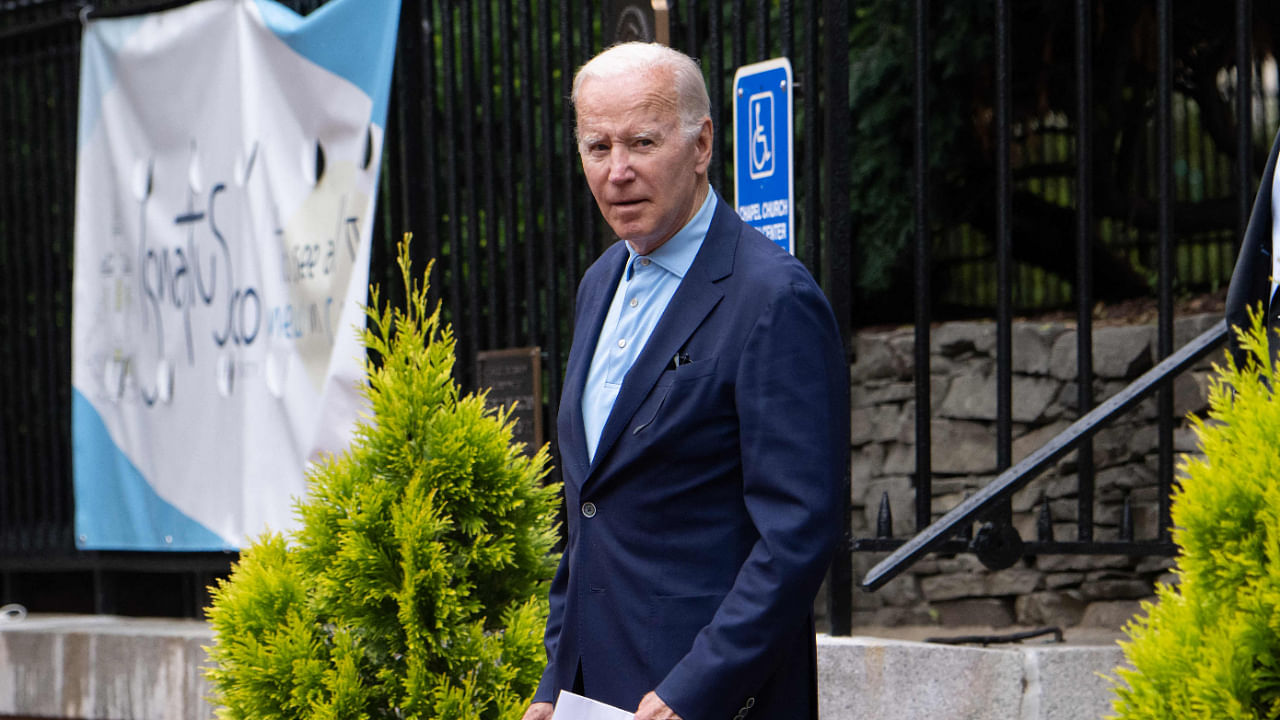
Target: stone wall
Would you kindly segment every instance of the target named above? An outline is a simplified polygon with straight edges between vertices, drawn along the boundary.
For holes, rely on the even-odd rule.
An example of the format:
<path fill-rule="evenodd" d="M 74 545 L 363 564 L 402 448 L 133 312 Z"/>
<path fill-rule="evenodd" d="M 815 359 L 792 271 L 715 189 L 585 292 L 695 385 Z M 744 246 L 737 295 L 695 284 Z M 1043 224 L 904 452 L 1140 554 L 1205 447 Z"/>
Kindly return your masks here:
<path fill-rule="evenodd" d="M 1003 626 L 1038 625 L 1119 627 L 1152 595 L 1155 582 L 1173 582 L 1171 558 L 1134 558 L 1123 556 L 1032 556 L 1001 572 L 988 571 L 971 555 L 945 556 L 932 554 L 873 594 L 854 589 L 854 626 L 922 624 Z M 893 514 L 893 537 L 908 538 L 914 533 L 913 475 L 915 462 L 914 331 L 910 327 L 886 331 L 864 331 L 856 334 L 852 383 L 852 521 L 854 538 L 874 536 L 881 497 L 887 494 Z M 930 346 L 932 517 L 938 518 L 996 476 L 996 327 L 990 322 L 956 322 L 933 327 Z M 1012 391 L 1013 459 L 1015 463 L 1054 437 L 1078 417 L 1075 323 L 1018 322 L 1013 325 Z M 1135 540 L 1157 538 L 1158 494 L 1156 483 L 1158 460 L 1157 400 L 1152 396 L 1095 435 L 1092 453 L 1095 467 L 1094 540 L 1117 540 L 1125 497 L 1130 498 Z M 1014 523 L 1025 541 L 1037 539 L 1037 518 L 1047 503 L 1056 541 L 1077 539 L 1077 455 L 1072 452 L 1018 493 L 1013 499 Z M 1093 328 L 1094 403 L 1105 400 L 1153 365 L 1156 342 L 1154 325 Z M 1204 411 L 1210 364 L 1221 360 L 1220 352 L 1178 378 L 1174 384 L 1175 453 L 1195 452 L 1196 440 L 1184 417 Z M 1216 323 L 1219 315 L 1196 315 L 1175 321 L 1175 348 Z M 855 553 L 855 581 L 884 554 Z"/>

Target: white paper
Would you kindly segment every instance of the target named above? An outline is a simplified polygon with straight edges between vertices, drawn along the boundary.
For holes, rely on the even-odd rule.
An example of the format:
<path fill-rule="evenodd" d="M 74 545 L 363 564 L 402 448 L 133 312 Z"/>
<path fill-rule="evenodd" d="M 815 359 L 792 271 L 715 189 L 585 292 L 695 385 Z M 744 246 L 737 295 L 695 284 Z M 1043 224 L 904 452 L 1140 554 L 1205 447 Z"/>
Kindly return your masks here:
<path fill-rule="evenodd" d="M 568 691 L 562 690 L 557 700 L 552 720 L 633 720 L 635 714 L 573 693 Z"/>

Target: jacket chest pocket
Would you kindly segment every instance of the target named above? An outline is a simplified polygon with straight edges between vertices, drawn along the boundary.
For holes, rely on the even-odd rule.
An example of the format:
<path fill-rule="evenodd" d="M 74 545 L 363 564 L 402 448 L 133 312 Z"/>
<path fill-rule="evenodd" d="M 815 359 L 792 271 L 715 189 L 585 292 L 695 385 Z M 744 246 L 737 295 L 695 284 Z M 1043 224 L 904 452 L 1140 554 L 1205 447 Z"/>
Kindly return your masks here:
<path fill-rule="evenodd" d="M 698 388 L 700 383 L 709 382 L 708 378 L 713 376 L 717 363 L 717 357 L 713 357 L 681 365 L 663 372 L 656 383 L 649 397 L 636 414 L 631 431 L 633 435 L 640 435 L 660 417 L 664 408 L 679 402 L 685 396 Z"/>

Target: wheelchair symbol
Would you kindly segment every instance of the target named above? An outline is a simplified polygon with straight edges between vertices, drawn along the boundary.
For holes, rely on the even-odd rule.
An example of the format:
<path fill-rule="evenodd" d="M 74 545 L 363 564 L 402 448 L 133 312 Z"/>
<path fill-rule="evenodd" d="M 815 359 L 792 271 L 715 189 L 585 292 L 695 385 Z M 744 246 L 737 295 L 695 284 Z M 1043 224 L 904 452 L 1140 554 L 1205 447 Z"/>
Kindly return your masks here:
<path fill-rule="evenodd" d="M 750 161 L 749 176 L 752 180 L 773 176 L 775 170 L 774 131 L 773 94 L 767 92 L 753 95 L 749 98 L 749 157 Z"/>

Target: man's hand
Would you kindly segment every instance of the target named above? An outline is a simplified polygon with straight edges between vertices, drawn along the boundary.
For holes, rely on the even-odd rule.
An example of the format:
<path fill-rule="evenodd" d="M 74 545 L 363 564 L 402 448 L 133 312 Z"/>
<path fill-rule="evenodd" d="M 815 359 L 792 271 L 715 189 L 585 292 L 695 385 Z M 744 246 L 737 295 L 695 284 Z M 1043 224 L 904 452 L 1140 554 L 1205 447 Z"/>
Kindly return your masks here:
<path fill-rule="evenodd" d="M 545 702 L 538 702 L 531 705 L 526 711 L 521 720 L 550 720 L 553 714 L 553 704 Z"/>
<path fill-rule="evenodd" d="M 658 697 L 655 692 L 649 691 L 643 698 L 634 716 L 635 720 L 681 720 L 680 716 L 668 707 L 665 702 Z"/>

